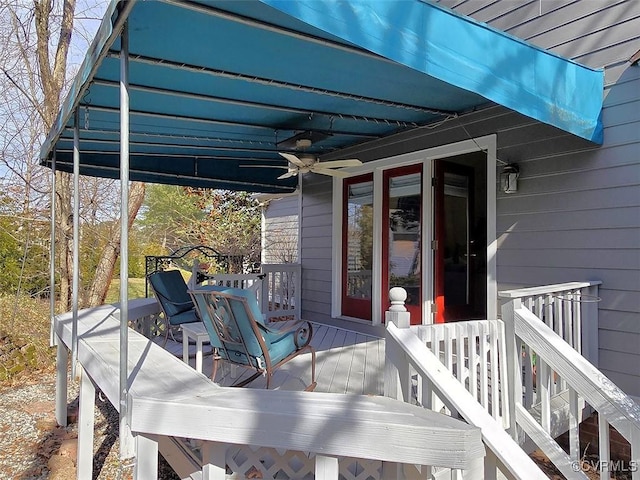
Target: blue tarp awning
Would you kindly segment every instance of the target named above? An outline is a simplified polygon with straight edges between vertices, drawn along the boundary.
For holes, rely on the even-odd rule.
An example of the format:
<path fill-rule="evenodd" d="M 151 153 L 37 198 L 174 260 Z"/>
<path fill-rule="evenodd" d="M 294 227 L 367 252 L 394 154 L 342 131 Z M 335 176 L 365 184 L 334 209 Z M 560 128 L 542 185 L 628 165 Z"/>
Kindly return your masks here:
<path fill-rule="evenodd" d="M 131 180 L 278 193 L 295 189 L 296 178 L 277 180 L 284 170 L 263 167 L 287 165 L 278 152 L 296 152 L 294 139 L 307 136 L 314 141 L 306 152 L 320 155 L 400 131 L 447 120 L 482 107 L 496 103 L 596 143 L 602 143 L 600 116 L 603 94 L 603 73 L 569 61 L 423 0 L 383 1 L 345 0 L 261 0 L 181 2 L 168 0 L 143 2 L 113 2 L 41 152 L 42 163 L 49 166 L 55 151 L 57 169 L 72 171 L 74 112 L 78 108 L 81 174 L 116 178 L 119 173 L 119 128 L 120 32 L 126 20 L 129 29 L 130 113 L 130 174 Z"/>

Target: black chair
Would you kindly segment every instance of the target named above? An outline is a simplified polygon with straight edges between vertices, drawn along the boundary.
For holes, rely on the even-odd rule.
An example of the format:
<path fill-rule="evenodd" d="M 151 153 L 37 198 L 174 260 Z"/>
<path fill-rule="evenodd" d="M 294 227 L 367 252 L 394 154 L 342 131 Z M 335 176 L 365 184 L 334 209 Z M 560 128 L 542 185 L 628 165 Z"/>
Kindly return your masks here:
<path fill-rule="evenodd" d="M 166 323 L 165 328 L 163 346 L 165 346 L 170 333 L 175 341 L 176 339 L 173 330 L 178 329 L 181 324 L 187 323 L 200 322 L 201 320 L 190 296 L 188 292 L 187 286 L 181 273 L 177 270 L 168 270 L 166 271 L 157 271 L 147 276 L 149 283 L 160 305 Z"/>

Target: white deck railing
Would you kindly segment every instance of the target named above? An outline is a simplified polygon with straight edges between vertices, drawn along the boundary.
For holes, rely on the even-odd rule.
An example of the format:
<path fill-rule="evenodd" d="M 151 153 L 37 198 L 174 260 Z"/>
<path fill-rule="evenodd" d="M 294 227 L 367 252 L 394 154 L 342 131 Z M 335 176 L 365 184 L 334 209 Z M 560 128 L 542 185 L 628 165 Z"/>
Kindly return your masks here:
<path fill-rule="evenodd" d="M 241 288 L 255 291 L 262 311 L 267 321 L 300 319 L 301 311 L 300 293 L 301 289 L 301 264 L 285 263 L 286 264 L 262 264 L 260 274 L 215 274 L 207 277 L 206 283 L 236 288 Z"/>
<path fill-rule="evenodd" d="M 476 472 L 484 454 L 479 430 L 455 419 L 383 397 L 231 388 L 220 387 L 136 331 L 130 330 L 128 345 L 128 424 L 135 441 L 135 479 L 157 478 L 157 452 L 162 452 L 182 478 L 220 479 L 233 478 L 402 479 L 424 475 L 428 465 L 457 470 L 462 478 L 483 478 Z M 117 307 L 108 305 L 78 312 L 78 359 L 81 373 L 77 478 L 92 478 L 94 412 L 96 387 L 119 409 L 119 311 Z M 73 314 L 68 313 L 55 317 L 55 334 L 58 348 L 57 417 L 64 425 L 66 410 L 67 346 L 71 344 Z M 128 316 L 135 325 L 142 325 L 159 312 L 154 299 L 130 300 Z"/>
<path fill-rule="evenodd" d="M 506 379 L 506 359 L 503 322 L 496 320 L 480 320 L 431 325 L 420 325 L 410 326 L 411 330 L 444 366 L 484 409 L 506 429 L 511 425 L 508 407 L 509 391 L 508 384 L 500 379 Z M 423 387 L 418 376 L 416 400 L 427 408 L 439 411 L 443 406 L 438 403 L 438 398 L 430 391 L 428 384 Z"/>
<path fill-rule="evenodd" d="M 567 478 L 587 478 L 583 472 L 579 438 L 579 425 L 582 420 L 583 402 L 598 412 L 599 430 L 599 467 L 602 478 L 609 478 L 609 470 L 613 465 L 610 461 L 609 425 L 613 426 L 631 444 L 631 463 L 626 468 L 635 480 L 640 478 L 640 407 L 576 350 L 569 345 L 553 330 L 523 304 L 520 298 L 515 298 L 503 306 L 503 318 L 506 330 L 509 378 L 514 389 L 511 408 L 514 413 L 517 424 L 549 458 Z M 563 384 L 567 390 L 570 454 L 566 454 L 556 442 L 552 430 L 554 407 L 554 386 Z M 535 384 L 536 394 L 540 401 L 535 418 L 527 407 L 521 380 L 523 371 L 528 360 L 519 354 L 525 347 L 535 352 L 537 373 Z"/>
<path fill-rule="evenodd" d="M 301 303 L 300 299 L 301 289 L 301 264 L 263 264 L 261 267 L 261 272 L 266 275 L 262 284 L 262 310 L 268 321 L 291 319 L 300 319 L 301 313 Z"/>

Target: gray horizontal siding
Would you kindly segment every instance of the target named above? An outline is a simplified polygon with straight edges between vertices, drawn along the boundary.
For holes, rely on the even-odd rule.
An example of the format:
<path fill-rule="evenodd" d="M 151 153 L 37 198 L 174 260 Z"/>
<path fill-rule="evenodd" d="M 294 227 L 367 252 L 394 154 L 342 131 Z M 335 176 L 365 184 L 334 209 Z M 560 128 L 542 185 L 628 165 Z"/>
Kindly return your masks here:
<path fill-rule="evenodd" d="M 332 254 L 331 248 L 332 236 L 332 180 L 328 177 L 315 175 L 303 177 L 303 204 L 302 209 L 303 215 L 301 228 L 302 232 L 301 254 L 302 272 L 302 318 L 322 321 L 330 318 L 331 310 Z"/>
<path fill-rule="evenodd" d="M 500 251 L 523 249 L 530 250 L 539 249 L 552 250 L 558 246 L 571 244 L 573 249 L 585 249 L 590 250 L 603 249 L 636 250 L 640 241 L 640 228 L 631 228 L 629 229 L 578 231 L 572 230 L 560 231 L 556 230 L 536 232 L 536 235 L 531 235 L 530 232 L 514 231 L 506 235 L 501 235 L 498 239 L 498 247 Z"/>
<path fill-rule="evenodd" d="M 600 365 L 605 374 L 631 395 L 640 396 L 640 350 L 640 154 L 640 67 L 625 62 L 640 48 L 640 2 L 633 0 L 610 1 L 570 0 L 519 1 L 499 0 L 441 0 L 442 4 L 545 48 L 594 68 L 605 67 L 604 145 L 598 147 L 548 125 L 544 125 L 499 106 L 490 106 L 433 129 L 418 129 L 337 152 L 326 158 L 354 157 L 369 161 L 456 142 L 488 134 L 497 134 L 499 160 L 520 164 L 519 192 L 510 196 L 498 192 L 497 209 L 498 241 L 497 269 L 499 289 L 585 280 L 600 280 Z M 331 179 L 313 175 L 305 177 L 302 226 L 303 316 L 322 319 L 330 314 L 331 286 Z"/>
<path fill-rule="evenodd" d="M 297 261 L 298 241 L 299 232 L 298 230 L 299 198 L 296 194 L 278 199 L 271 200 L 264 214 L 265 220 L 264 232 L 265 242 L 263 256 L 264 263 L 292 263 Z"/>

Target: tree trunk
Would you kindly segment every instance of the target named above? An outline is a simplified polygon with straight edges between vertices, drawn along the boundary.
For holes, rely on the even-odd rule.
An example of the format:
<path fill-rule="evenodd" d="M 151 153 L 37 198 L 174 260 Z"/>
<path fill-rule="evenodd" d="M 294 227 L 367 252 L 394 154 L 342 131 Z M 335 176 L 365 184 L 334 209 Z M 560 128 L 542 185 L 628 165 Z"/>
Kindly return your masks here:
<path fill-rule="evenodd" d="M 56 193 L 55 217 L 57 239 L 56 244 L 56 254 L 58 261 L 59 268 L 60 294 L 60 309 L 67 312 L 71 307 L 73 260 L 73 226 L 71 192 L 71 176 L 64 172 L 56 172 L 55 185 Z"/>
<path fill-rule="evenodd" d="M 120 251 L 121 230 L 119 222 L 114 225 L 110 239 L 103 252 L 97 267 L 92 286 L 90 290 L 87 307 L 95 307 L 104 303 Z M 137 214 L 144 200 L 145 188 L 145 184 L 140 182 L 132 182 L 130 186 L 129 198 L 128 221 L 128 228 L 131 228 Z"/>

